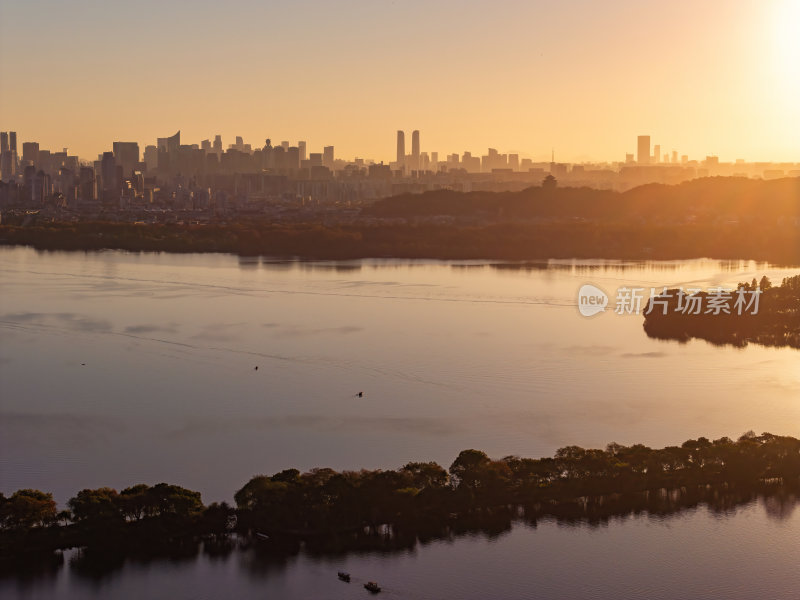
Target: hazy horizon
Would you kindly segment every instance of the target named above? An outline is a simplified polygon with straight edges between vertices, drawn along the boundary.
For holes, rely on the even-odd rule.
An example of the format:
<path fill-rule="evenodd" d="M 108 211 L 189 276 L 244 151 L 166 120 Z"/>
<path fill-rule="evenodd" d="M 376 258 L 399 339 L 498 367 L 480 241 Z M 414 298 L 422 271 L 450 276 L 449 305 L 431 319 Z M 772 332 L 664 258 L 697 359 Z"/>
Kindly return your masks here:
<path fill-rule="evenodd" d="M 16 130 L 21 141 L 38 141 L 43 148 L 63 148 L 89 161 L 117 140 L 150 144 L 181 129 L 183 139 L 192 144 L 221 134 L 226 147 L 239 135 L 256 148 L 268 137 L 275 142 L 305 140 L 311 152 L 333 144 L 339 157 L 393 161 L 395 130 L 420 130 L 422 151 L 483 153 L 488 146 L 546 162 L 554 148 L 557 160 L 568 162 L 615 162 L 636 151 L 636 135 L 648 135 L 662 150 L 700 160 L 714 154 L 724 161 L 798 162 L 800 87 L 800 3 L 778 0 L 757 4 L 735 0 L 721 8 L 679 0 L 666 6 L 621 0 L 601 5 L 583 0 L 550 5 L 538 2 L 436 3 L 301 2 L 278 7 L 248 0 L 224 4 L 205 2 L 137 3 L 31 0 L 2 5 L 0 15 L 0 130 Z"/>

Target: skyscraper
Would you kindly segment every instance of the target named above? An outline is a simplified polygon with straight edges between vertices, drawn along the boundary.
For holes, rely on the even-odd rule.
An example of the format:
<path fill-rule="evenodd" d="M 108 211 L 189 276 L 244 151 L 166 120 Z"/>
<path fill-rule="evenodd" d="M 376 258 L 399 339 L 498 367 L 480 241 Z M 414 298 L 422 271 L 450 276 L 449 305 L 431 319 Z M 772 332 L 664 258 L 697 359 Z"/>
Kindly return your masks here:
<path fill-rule="evenodd" d="M 9 150 L 9 140 L 7 132 L 0 132 L 0 153 L 5 152 Z"/>
<path fill-rule="evenodd" d="M 16 173 L 13 154 L 10 150 L 6 150 L 0 153 L 0 178 L 4 181 L 12 180 Z"/>
<path fill-rule="evenodd" d="M 306 141 L 299 141 L 298 144 L 300 159 L 302 161 L 307 159 L 307 145 Z"/>
<path fill-rule="evenodd" d="M 180 129 L 172 136 L 164 138 L 157 138 L 157 145 L 159 150 L 163 150 L 169 153 L 176 153 L 180 144 Z"/>
<path fill-rule="evenodd" d="M 157 138 L 158 156 L 158 171 L 162 177 L 170 175 L 177 167 L 177 156 L 180 145 L 180 129 L 172 136 L 164 138 Z M 101 178 L 105 178 L 105 173 L 101 170 Z M 105 189 L 105 182 L 102 187 Z"/>
<path fill-rule="evenodd" d="M 398 129 L 397 134 L 397 162 L 399 166 L 403 167 L 405 162 L 405 143 L 404 132 Z"/>
<path fill-rule="evenodd" d="M 298 147 L 289 147 L 286 151 L 285 159 L 287 168 L 293 171 L 297 171 L 300 167 L 300 152 Z"/>
<path fill-rule="evenodd" d="M 414 130 L 412 133 L 412 170 L 420 170 L 420 134 L 419 130 Z"/>
<path fill-rule="evenodd" d="M 79 173 L 79 184 L 78 195 L 81 200 L 88 201 L 94 201 L 96 196 L 95 187 L 95 179 L 93 167 L 87 166 L 81 166 Z"/>
<path fill-rule="evenodd" d="M 17 146 L 17 141 L 16 132 L 12 131 L 9 134 L 9 149 L 14 153 L 15 157 L 18 155 Z"/>
<path fill-rule="evenodd" d="M 323 154 L 323 165 L 328 168 L 332 170 L 334 169 L 334 161 L 335 163 L 334 154 L 334 146 L 325 146 Z"/>
<path fill-rule="evenodd" d="M 118 184 L 116 176 L 116 165 L 113 152 L 104 152 L 101 161 L 101 171 L 102 187 L 103 191 L 102 198 L 104 202 L 114 201 L 118 194 Z"/>
<path fill-rule="evenodd" d="M 659 145 L 655 145 L 654 148 L 654 154 L 653 158 L 655 163 L 660 163 L 661 161 L 661 146 Z"/>
<path fill-rule="evenodd" d="M 123 177 L 127 178 L 130 177 L 139 161 L 140 154 L 138 142 L 115 142 L 113 144 L 113 153 L 117 165 L 122 167 Z"/>
<path fill-rule="evenodd" d="M 650 163 L 650 135 L 638 135 L 637 154 L 637 163 L 640 165 L 646 165 Z"/>
<path fill-rule="evenodd" d="M 22 153 L 22 158 L 25 163 L 29 162 L 34 165 L 38 167 L 39 163 L 39 144 L 36 142 L 24 142 L 22 145 L 23 155 Z"/>

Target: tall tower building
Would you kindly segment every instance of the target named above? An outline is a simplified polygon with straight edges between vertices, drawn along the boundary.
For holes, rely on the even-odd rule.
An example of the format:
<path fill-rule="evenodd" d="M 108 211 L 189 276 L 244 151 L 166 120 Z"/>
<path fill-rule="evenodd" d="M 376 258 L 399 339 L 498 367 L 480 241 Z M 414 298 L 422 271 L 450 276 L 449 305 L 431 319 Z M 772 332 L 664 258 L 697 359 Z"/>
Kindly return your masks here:
<path fill-rule="evenodd" d="M 412 133 L 412 169 L 419 170 L 420 166 L 420 134 L 419 130 L 414 130 Z"/>
<path fill-rule="evenodd" d="M 661 146 L 659 145 L 655 145 L 654 148 L 654 154 L 653 158 L 655 163 L 660 163 L 661 161 Z"/>
<path fill-rule="evenodd" d="M 404 132 L 398 129 L 397 134 L 397 162 L 401 167 L 404 166 L 405 160 L 405 143 Z"/>
<path fill-rule="evenodd" d="M 123 177 L 130 177 L 139 162 L 140 152 L 138 142 L 125 142 L 115 141 L 113 144 L 113 154 L 117 165 L 122 167 Z"/>
<path fill-rule="evenodd" d="M 7 132 L 0 132 L 0 153 L 5 152 L 9 150 L 9 140 Z"/>
<path fill-rule="evenodd" d="M 299 152 L 300 156 L 300 160 L 303 161 L 307 159 L 307 145 L 306 141 L 299 141 L 298 144 Z"/>
<path fill-rule="evenodd" d="M 650 163 L 650 136 L 643 135 L 638 136 L 637 153 L 637 163 L 640 165 L 646 165 Z"/>
<path fill-rule="evenodd" d="M 18 154 L 17 145 L 17 136 L 16 132 L 12 131 L 9 134 L 9 149 L 15 154 L 15 158 Z"/>
<path fill-rule="evenodd" d="M 334 146 L 325 146 L 323 154 L 323 166 L 333 170 L 335 161 L 334 156 Z"/>
<path fill-rule="evenodd" d="M 23 162 L 32 164 L 37 167 L 39 166 L 39 142 L 24 142 L 22 145 L 23 152 L 22 157 Z"/>
<path fill-rule="evenodd" d="M 94 168 L 89 166 L 81 166 L 79 173 L 79 181 L 78 196 L 81 200 L 92 201 L 96 199 L 95 181 Z"/>
<path fill-rule="evenodd" d="M 101 169 L 102 191 L 103 189 L 102 199 L 105 203 L 117 199 L 119 184 L 116 175 L 116 164 L 113 152 L 103 152 L 101 162 Z"/>

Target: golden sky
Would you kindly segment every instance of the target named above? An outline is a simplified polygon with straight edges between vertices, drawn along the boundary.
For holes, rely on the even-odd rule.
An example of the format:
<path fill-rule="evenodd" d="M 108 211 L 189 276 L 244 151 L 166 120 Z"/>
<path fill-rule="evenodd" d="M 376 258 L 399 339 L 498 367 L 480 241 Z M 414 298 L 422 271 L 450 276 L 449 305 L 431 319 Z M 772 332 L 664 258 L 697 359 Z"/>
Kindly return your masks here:
<path fill-rule="evenodd" d="M 698 159 L 714 153 L 722 159 L 800 161 L 800 0 L 688 0 L 457 1 L 302 1 L 277 3 L 260 0 L 141 2 L 26 0 L 0 3 L 0 130 L 17 130 L 20 141 L 37 140 L 45 148 L 63 148 L 90 160 L 119 140 L 150 144 L 180 128 L 183 143 L 196 143 L 220 133 L 226 146 L 239 134 L 249 143 L 306 139 L 310 153 L 335 144 L 337 157 L 393 160 L 396 129 L 420 129 L 423 151 L 484 153 L 487 147 L 547 161 L 553 148 L 558 161 L 623 160 L 626 152 L 636 152 L 636 135 L 647 134 L 667 152 L 674 150 Z"/>

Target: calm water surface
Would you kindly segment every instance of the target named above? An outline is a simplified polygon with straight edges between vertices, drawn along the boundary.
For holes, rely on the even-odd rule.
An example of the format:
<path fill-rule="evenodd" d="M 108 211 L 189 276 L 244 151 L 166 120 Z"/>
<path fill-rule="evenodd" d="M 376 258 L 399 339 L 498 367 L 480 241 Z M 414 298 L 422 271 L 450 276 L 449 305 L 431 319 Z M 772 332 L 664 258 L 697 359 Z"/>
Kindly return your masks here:
<path fill-rule="evenodd" d="M 305 553 L 282 559 L 252 549 L 214 558 L 203 553 L 172 560 L 139 561 L 127 560 L 103 569 L 82 566 L 79 551 L 66 552 L 65 565 L 46 575 L 0 579 L 0 596 L 33 600 L 54 598 L 75 599 L 243 599 L 270 598 L 306 600 L 312 598 L 339 600 L 370 597 L 361 585 L 368 580 L 376 580 L 383 586 L 382 598 L 485 600 L 489 598 L 560 600 L 614 600 L 627 599 L 672 600 L 683 598 L 696 600 L 741 599 L 796 600 L 800 589 L 800 543 L 800 515 L 796 502 L 777 505 L 757 502 L 721 514 L 700 508 L 666 517 L 639 516 L 617 519 L 602 527 L 566 526 L 546 519 L 533 527 L 521 525 L 496 535 L 477 534 L 415 546 L 414 550 L 321 556 Z M 350 585 L 336 580 L 337 569 L 352 573 Z"/>
<path fill-rule="evenodd" d="M 613 295 L 618 286 L 725 285 L 766 273 L 774 280 L 799 272 L 752 264 L 705 261 L 670 263 L 555 263 L 520 269 L 468 263 L 365 261 L 346 263 L 275 263 L 218 255 L 41 253 L 25 248 L 0 248 L 0 477 L 4 493 L 27 486 L 53 491 L 61 503 L 83 487 L 167 481 L 201 491 L 205 501 L 226 500 L 255 473 L 272 473 L 288 467 L 395 468 L 411 460 L 436 460 L 447 466 L 462 448 L 480 448 L 496 458 L 510 454 L 537 457 L 569 444 L 600 448 L 610 441 L 661 446 L 700 436 L 737 436 L 750 429 L 800 437 L 800 352 L 792 349 L 715 347 L 701 340 L 683 344 L 648 339 L 640 317 L 605 314 L 586 319 L 576 311 L 578 287 L 590 281 Z"/>
<path fill-rule="evenodd" d="M 253 475 L 292 467 L 395 468 L 411 460 L 435 460 L 447 466 L 462 448 L 480 448 L 493 457 L 547 455 L 563 445 L 601 447 L 611 441 L 662 446 L 701 436 L 737 436 L 748 430 L 800 436 L 800 352 L 790 349 L 716 347 L 700 340 L 684 344 L 647 339 L 641 317 L 606 314 L 587 319 L 578 314 L 575 297 L 581 284 L 594 283 L 613 296 L 619 287 L 732 285 L 765 274 L 775 281 L 800 271 L 746 262 L 695 261 L 639 263 L 553 261 L 529 266 L 425 261 L 281 262 L 216 255 L 97 253 L 42 253 L 23 248 L 0 248 L 0 492 L 29 487 L 52 491 L 61 504 L 82 488 L 166 481 L 201 491 L 205 502 L 227 499 Z M 520 526 L 496 541 L 479 538 L 429 544 L 411 555 L 357 556 L 355 567 L 419 597 L 489 597 L 502 580 L 510 586 L 504 597 L 671 597 L 669 583 L 697 576 L 697 585 L 678 597 L 714 597 L 703 587 L 748 581 L 779 586 L 791 581 L 782 566 L 787 555 L 797 564 L 798 517 L 776 521 L 754 506 L 720 519 L 701 511 L 662 522 L 635 518 L 597 530 L 541 525 L 534 531 Z M 216 562 L 201 558 L 182 565 L 127 566 L 108 581 L 81 583 L 66 568 L 37 595 L 35 585 L 23 594 L 45 598 L 57 586 L 81 586 L 80 598 L 96 585 L 98 596 L 136 597 L 178 579 L 186 586 L 176 598 L 222 597 L 221 585 L 241 585 L 244 598 L 268 579 L 272 597 L 347 597 L 361 590 L 330 587 L 329 571 L 352 559 L 329 564 L 302 555 L 261 575 L 250 573 L 238 557 Z M 725 551 L 726 564 L 697 561 L 698 553 Z M 694 571 L 704 564 L 721 574 L 708 583 Z M 618 596 L 604 595 L 612 570 Z M 580 578 L 572 567 L 584 564 Z"/>

